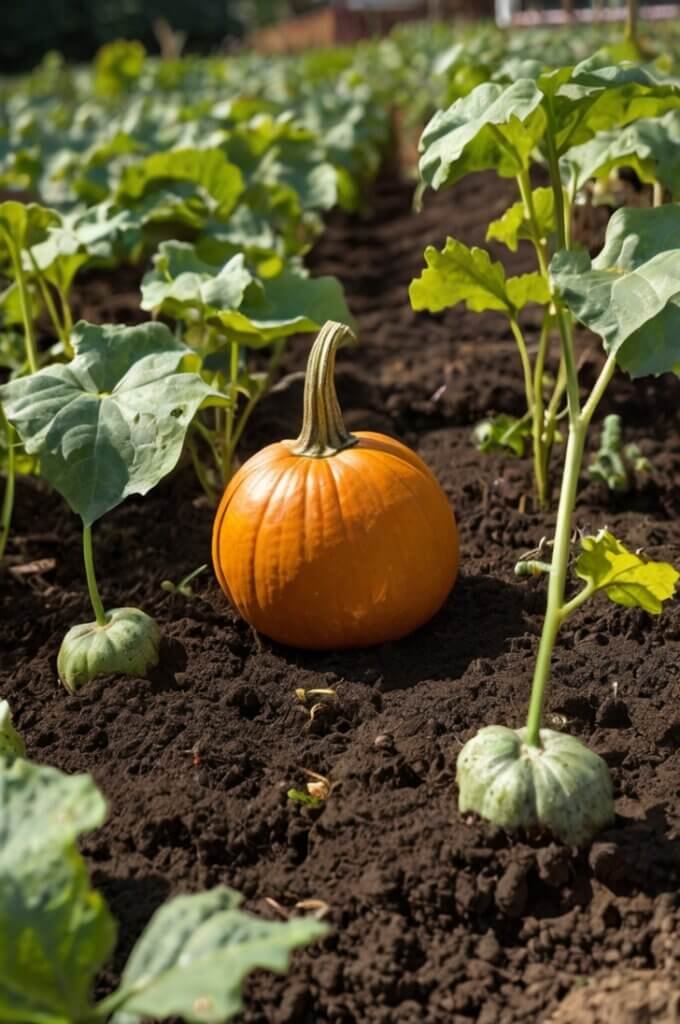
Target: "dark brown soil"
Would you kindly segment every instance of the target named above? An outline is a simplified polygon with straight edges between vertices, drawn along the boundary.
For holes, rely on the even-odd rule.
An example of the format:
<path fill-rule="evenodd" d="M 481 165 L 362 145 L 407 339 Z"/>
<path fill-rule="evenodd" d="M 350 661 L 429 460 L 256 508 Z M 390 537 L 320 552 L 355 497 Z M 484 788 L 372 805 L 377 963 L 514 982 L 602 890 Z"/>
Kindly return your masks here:
<path fill-rule="evenodd" d="M 268 916 L 308 898 L 327 903 L 331 935 L 316 948 L 298 954 L 287 978 L 256 975 L 248 985 L 246 1020 L 252 1024 L 503 1024 L 545 1021 L 563 996 L 598 972 L 651 971 L 661 988 L 680 985 L 680 610 L 676 602 L 659 619 L 596 599 L 564 629 L 555 658 L 547 722 L 584 738 L 611 766 L 617 794 L 617 824 L 580 853 L 547 841 L 518 840 L 458 814 L 454 773 L 458 749 L 484 723 L 522 724 L 544 603 L 544 580 L 517 581 L 514 561 L 552 531 L 553 517 L 533 510 L 529 461 L 478 455 L 470 443 L 470 427 L 488 411 L 521 411 L 521 377 L 511 338 L 501 318 L 457 310 L 439 318 L 413 314 L 406 287 L 422 265 L 422 248 L 451 234 L 481 244 L 485 221 L 501 212 L 509 197 L 490 179 L 478 178 L 427 202 L 423 215 L 411 215 L 409 186 L 383 180 L 370 218 L 334 217 L 312 260 L 316 270 L 339 274 L 361 326 L 361 345 L 340 359 L 339 390 L 350 427 L 384 430 L 412 444 L 436 472 L 457 511 L 462 541 L 462 574 L 445 608 L 428 626 L 404 641 L 364 652 L 312 654 L 272 646 L 235 617 L 208 571 L 197 579 L 192 600 L 167 594 L 159 585 L 165 577 L 176 581 L 208 558 L 211 517 L 189 472 L 183 470 L 144 501 L 130 501 L 95 528 L 96 555 L 106 604 L 137 604 L 160 619 L 167 640 L 163 663 L 153 681 L 114 679 L 96 682 L 76 696 L 67 696 L 56 681 L 55 655 L 66 628 L 89 617 L 76 520 L 58 498 L 27 482 L 21 485 L 10 553 L 16 563 L 53 557 L 57 567 L 42 574 L 2 578 L 0 694 L 9 698 L 32 757 L 70 771 L 91 771 L 110 800 L 110 822 L 83 845 L 94 877 L 120 922 L 119 949 L 98 990 L 107 992 L 152 910 L 173 893 L 226 883 L 245 893 L 249 908 Z M 624 413 L 627 438 L 638 442 L 654 467 L 631 494 L 615 499 L 583 480 L 576 523 L 589 531 L 608 524 L 630 546 L 677 563 L 680 559 L 680 381 L 671 377 L 634 383 L 619 377 L 602 407 Z M 261 406 L 243 454 L 297 430 L 301 395 L 299 378 L 292 378 Z M 124 294 L 109 295 L 93 277 L 79 295 L 90 316 L 134 313 L 134 282 L 123 279 Z M 304 787 L 304 768 L 322 773 L 334 783 L 331 795 L 319 809 L 302 808 L 286 799 L 289 786 Z M 311 719 L 294 694 L 298 688 L 330 687 L 338 694 Z M 292 344 L 286 369 L 301 370 L 309 340 Z M 596 344 L 581 338 L 588 378 L 600 360 Z M 590 241 L 603 223 L 598 213 L 581 227 Z M 573 1021 L 601 1020 L 585 1001 Z M 514 271 L 530 269 L 530 252 L 511 258 Z"/>

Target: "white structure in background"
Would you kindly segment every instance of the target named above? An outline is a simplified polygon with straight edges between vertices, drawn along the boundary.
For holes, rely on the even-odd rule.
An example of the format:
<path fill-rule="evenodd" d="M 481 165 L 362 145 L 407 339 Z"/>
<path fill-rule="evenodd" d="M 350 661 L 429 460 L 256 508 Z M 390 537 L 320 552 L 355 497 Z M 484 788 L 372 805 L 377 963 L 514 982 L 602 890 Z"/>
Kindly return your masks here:
<path fill-rule="evenodd" d="M 507 27 L 512 24 L 513 15 L 521 10 L 521 0 L 496 0 L 496 4 L 495 8 L 496 14 L 496 22 L 501 27 Z"/>
<path fill-rule="evenodd" d="M 349 10 L 368 11 L 380 11 L 387 10 L 392 11 L 409 10 L 420 6 L 419 0 L 344 0 L 341 3 L 335 2 L 335 7 L 343 7 Z"/>
<path fill-rule="evenodd" d="M 559 0 L 543 3 L 532 0 L 495 0 L 496 23 L 501 27 L 507 27 L 513 24 L 562 23 L 568 18 L 564 6 Z M 573 2 L 572 16 L 576 20 L 581 21 L 604 20 L 622 20 L 626 13 L 626 0 L 594 0 L 586 7 Z M 650 3 L 640 5 L 639 18 L 654 20 L 669 20 L 680 16 L 680 3 Z"/>

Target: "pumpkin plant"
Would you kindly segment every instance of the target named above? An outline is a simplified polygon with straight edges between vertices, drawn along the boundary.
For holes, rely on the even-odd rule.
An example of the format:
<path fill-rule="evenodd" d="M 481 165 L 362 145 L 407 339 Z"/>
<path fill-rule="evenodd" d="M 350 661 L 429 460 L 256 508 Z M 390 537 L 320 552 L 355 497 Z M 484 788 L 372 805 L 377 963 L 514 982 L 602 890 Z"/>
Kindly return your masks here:
<path fill-rule="evenodd" d="M 76 840 L 103 824 L 107 814 L 104 798 L 89 775 L 70 776 L 50 767 L 34 765 L 23 758 L 23 745 L 3 748 L 3 724 L 0 716 L 0 926 L 4 940 L 0 946 L 0 1019 L 15 1024 L 135 1024 L 151 1018 L 179 1018 L 193 1023 L 220 1024 L 243 1011 L 242 988 L 247 975 L 259 968 L 284 973 L 294 950 L 324 937 L 328 928 L 314 918 L 294 917 L 285 922 L 270 922 L 239 909 L 243 897 L 226 887 L 174 898 L 157 910 L 132 950 L 116 990 L 96 1003 L 91 990 L 96 976 L 114 951 L 117 928 L 103 897 L 93 889 Z"/>
<path fill-rule="evenodd" d="M 204 403 L 222 401 L 191 368 L 196 361 L 187 347 L 173 337 L 166 325 L 150 323 L 135 327 L 96 326 L 81 322 L 73 330 L 74 358 L 69 364 L 52 364 L 33 374 L 11 381 L 0 389 L 6 416 L 18 433 L 28 453 L 40 456 L 41 475 L 61 494 L 82 520 L 85 573 L 95 621 L 72 627 L 62 642 L 57 663 L 60 679 L 71 692 L 97 676 L 116 673 L 144 676 L 159 661 L 160 633 L 156 622 L 140 609 L 126 607 L 105 611 L 99 592 L 93 558 L 92 525 L 131 494 L 145 494 L 176 466 L 190 422 Z"/>
<path fill-rule="evenodd" d="M 190 449 L 199 480 L 210 497 L 217 497 L 232 476 L 237 447 L 254 408 L 274 382 L 288 336 L 317 330 L 328 316 L 352 322 L 339 282 L 333 277 L 310 278 L 301 268 L 284 266 L 272 254 L 260 253 L 260 267 L 254 266 L 255 252 L 249 260 L 244 252 L 233 252 L 223 265 L 216 265 L 200 255 L 201 249 L 187 243 L 172 241 L 162 243 L 154 259 L 154 267 L 142 281 L 142 308 L 182 322 L 186 340 L 200 355 L 204 378 L 225 396 L 225 405 L 195 419 Z M 264 349 L 270 353 L 264 370 L 252 367 L 251 354 Z"/>
<path fill-rule="evenodd" d="M 458 568 L 458 535 L 454 516 L 443 490 L 420 458 L 398 441 L 375 432 L 350 433 L 345 426 L 335 391 L 334 372 L 337 347 L 353 336 L 348 326 L 330 321 L 324 325 L 312 347 L 306 373 L 302 430 L 298 438 L 269 445 L 246 462 L 228 485 L 218 510 L 213 533 L 213 564 L 223 590 L 246 621 L 270 638 L 296 647 L 317 649 L 361 647 L 395 640 L 422 625 L 440 608 L 454 584 Z"/>
<path fill-rule="evenodd" d="M 472 171 L 493 170 L 502 178 L 515 178 L 519 199 L 488 227 L 487 236 L 515 252 L 522 240 L 533 245 L 537 269 L 533 273 L 508 278 L 502 263 L 493 261 L 488 251 L 448 238 L 442 251 L 430 246 L 425 252 L 426 269 L 409 287 L 412 308 L 436 313 L 464 302 L 471 311 L 497 310 L 505 316 L 520 357 L 527 405 L 527 415 L 513 423 L 506 417 L 485 426 L 478 436 L 483 450 L 505 447 L 521 455 L 526 437 L 531 437 L 536 494 L 541 507 L 550 504 L 549 462 L 570 374 L 564 353 L 574 349 L 572 310 L 559 298 L 549 264 L 553 253 L 572 248 L 572 209 L 579 188 L 591 178 L 626 163 L 640 167 L 646 178 L 677 189 L 675 166 L 662 170 L 677 133 L 677 110 L 680 106 L 680 82 L 653 69 L 629 64 L 606 66 L 598 56 L 575 66 L 546 71 L 540 62 L 530 61 L 498 71 L 498 81 L 486 81 L 433 117 L 422 135 L 420 168 L 423 184 L 437 190 L 454 184 Z M 530 302 L 542 306 L 542 323 L 532 359 L 523 324 L 523 310 Z M 549 186 L 533 188 L 530 173 L 537 163 L 548 170 Z M 562 352 L 557 372 L 552 376 L 546 372 L 557 332 Z M 646 145 L 635 158 L 635 147 L 644 140 Z M 646 117 L 654 119 L 652 126 L 639 120 Z"/>
<path fill-rule="evenodd" d="M 542 727 L 543 706 L 549 683 L 553 651 L 561 627 L 585 603 L 600 592 L 617 604 L 659 614 L 665 601 L 672 599 L 680 574 L 668 563 L 650 561 L 630 551 L 607 530 L 582 538 L 574 569 L 583 586 L 572 596 L 566 595 L 574 508 L 585 443 L 592 417 L 618 365 L 635 378 L 680 369 L 680 260 L 680 205 L 653 209 L 621 209 L 610 219 L 602 252 L 594 261 L 584 252 L 561 251 L 554 256 L 550 266 L 551 284 L 556 303 L 602 338 L 607 358 L 587 398 L 583 403 L 571 334 L 566 330 L 561 343 L 568 402 L 568 436 L 551 563 L 531 562 L 536 571 L 548 571 L 547 607 L 536 662 L 526 727 L 518 730 L 499 726 L 486 727 L 464 745 L 457 762 L 460 811 L 474 811 L 496 824 L 511 829 L 546 829 L 569 844 L 581 845 L 614 819 L 611 779 L 605 762 L 575 738 Z"/>

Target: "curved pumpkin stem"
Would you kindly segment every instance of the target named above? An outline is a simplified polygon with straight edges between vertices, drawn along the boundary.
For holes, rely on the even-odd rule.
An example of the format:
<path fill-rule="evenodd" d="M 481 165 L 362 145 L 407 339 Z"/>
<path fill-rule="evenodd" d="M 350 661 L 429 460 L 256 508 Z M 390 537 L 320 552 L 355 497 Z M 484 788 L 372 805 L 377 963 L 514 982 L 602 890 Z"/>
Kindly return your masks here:
<path fill-rule="evenodd" d="M 355 338 L 354 333 L 345 324 L 329 321 L 324 324 L 313 345 L 308 361 L 305 380 L 303 423 L 301 432 L 291 448 L 296 455 L 317 458 L 329 457 L 342 450 L 358 443 L 358 439 L 346 430 L 337 397 L 334 378 L 336 350 L 348 338 Z"/>

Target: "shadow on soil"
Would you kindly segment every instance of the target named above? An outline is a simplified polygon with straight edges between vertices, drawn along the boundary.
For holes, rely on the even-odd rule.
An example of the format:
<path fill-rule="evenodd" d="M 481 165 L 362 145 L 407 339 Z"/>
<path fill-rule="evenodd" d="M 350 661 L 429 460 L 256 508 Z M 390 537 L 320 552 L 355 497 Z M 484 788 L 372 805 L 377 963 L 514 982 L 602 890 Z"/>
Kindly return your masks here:
<path fill-rule="evenodd" d="M 309 670 L 319 672 L 333 672 L 349 681 L 365 682 L 367 678 L 381 681 L 381 689 L 385 692 L 408 688 L 424 681 L 459 679 L 473 660 L 480 658 L 493 658 L 510 649 L 511 641 L 526 637 L 527 644 L 534 642 L 526 635 L 531 631 L 525 616 L 532 611 L 533 595 L 522 586 L 505 583 L 497 578 L 484 575 L 469 576 L 461 575 L 452 593 L 439 613 L 424 627 L 400 641 L 365 650 L 337 652 L 301 652 L 276 646 L 276 653 L 288 662 Z"/>

